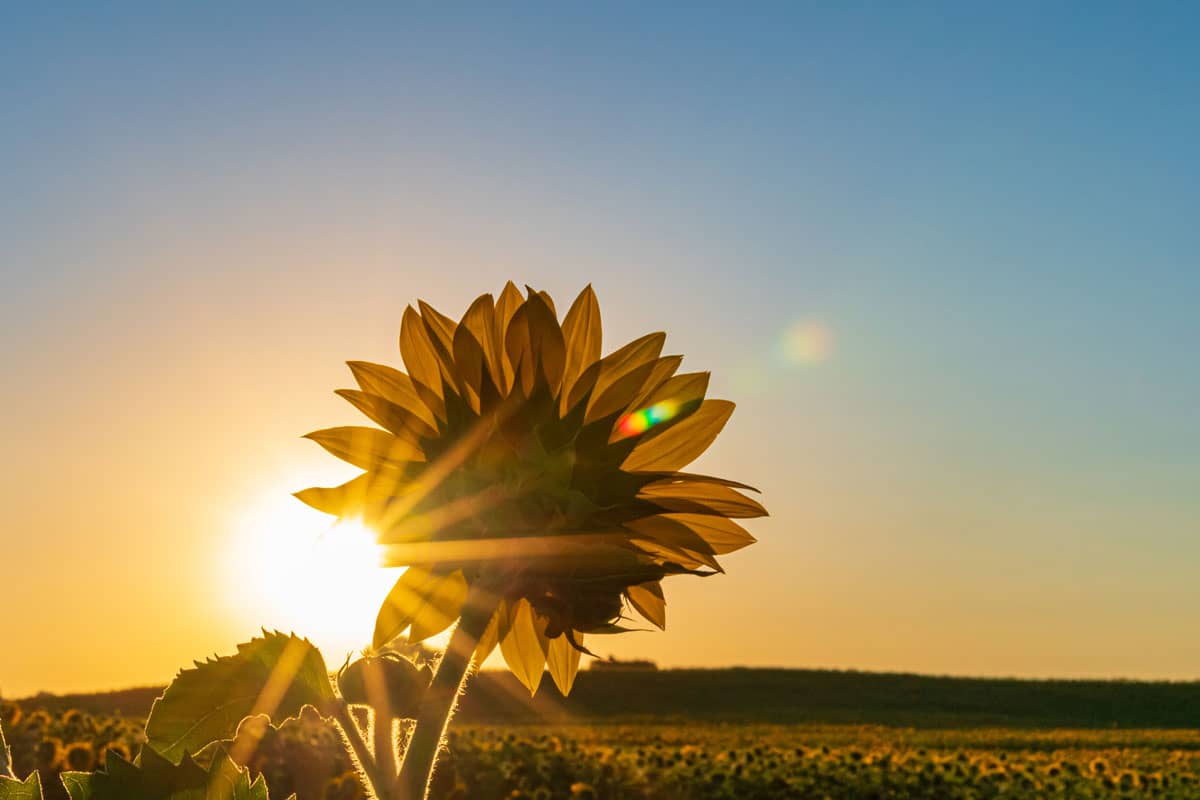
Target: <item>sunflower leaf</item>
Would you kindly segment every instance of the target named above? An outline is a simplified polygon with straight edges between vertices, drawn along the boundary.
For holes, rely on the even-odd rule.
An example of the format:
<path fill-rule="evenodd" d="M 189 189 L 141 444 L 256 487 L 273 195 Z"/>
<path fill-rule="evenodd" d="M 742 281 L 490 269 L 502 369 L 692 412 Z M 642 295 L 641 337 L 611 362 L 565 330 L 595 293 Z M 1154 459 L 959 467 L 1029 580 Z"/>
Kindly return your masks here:
<path fill-rule="evenodd" d="M 239 645 L 237 654 L 196 662 L 195 668 L 182 670 L 153 705 L 146 726 L 146 734 L 149 745 L 175 764 L 187 753 L 194 753 L 211 743 L 232 737 L 242 720 L 253 715 L 267 715 L 275 725 L 298 715 L 305 705 L 311 705 L 324 712 L 335 698 L 324 661 L 319 651 L 309 642 L 294 635 L 264 632 L 265 636 Z"/>
<path fill-rule="evenodd" d="M 8 777 L 0 776 L 0 800 L 42 800 L 42 789 L 38 773 L 34 771 L 23 781 Z"/>
<path fill-rule="evenodd" d="M 71 800 L 268 800 L 266 781 L 261 775 L 252 782 L 248 770 L 235 764 L 223 750 L 219 751 L 207 770 L 188 757 L 176 765 L 150 748 L 145 748 L 137 765 L 110 753 L 104 770 L 92 773 L 80 772 L 66 772 L 62 774 L 62 781 Z"/>

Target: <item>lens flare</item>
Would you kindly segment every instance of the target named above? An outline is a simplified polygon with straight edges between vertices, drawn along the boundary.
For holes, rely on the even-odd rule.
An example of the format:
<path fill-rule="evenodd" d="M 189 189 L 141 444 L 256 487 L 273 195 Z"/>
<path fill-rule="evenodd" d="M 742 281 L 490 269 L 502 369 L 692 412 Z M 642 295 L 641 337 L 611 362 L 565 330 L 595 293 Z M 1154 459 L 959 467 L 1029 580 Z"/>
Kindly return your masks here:
<path fill-rule="evenodd" d="M 802 320 L 794 323 L 785 329 L 780 343 L 782 355 L 786 362 L 798 365 L 816 365 L 829 359 L 833 352 L 833 335 L 831 330 L 821 322 L 809 320 Z"/>
<path fill-rule="evenodd" d="M 618 423 L 617 428 L 621 438 L 639 435 L 654 426 L 670 420 L 678 413 L 679 407 L 678 403 L 667 399 L 624 416 Z"/>

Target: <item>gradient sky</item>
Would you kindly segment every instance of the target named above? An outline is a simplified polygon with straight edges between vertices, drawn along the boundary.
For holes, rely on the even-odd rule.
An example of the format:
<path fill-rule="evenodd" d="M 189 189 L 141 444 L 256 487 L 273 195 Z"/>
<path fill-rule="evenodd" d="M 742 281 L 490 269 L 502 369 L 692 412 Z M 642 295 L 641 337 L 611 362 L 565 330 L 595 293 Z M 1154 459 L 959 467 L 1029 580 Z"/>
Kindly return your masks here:
<path fill-rule="evenodd" d="M 287 6 L 7 8 L 0 17 L 0 287 L 2 470 L 0 691 L 77 690 L 166 681 L 188 659 L 230 650 L 265 624 L 313 634 L 332 662 L 370 634 L 377 596 L 315 596 L 343 625 L 288 612 L 279 576 L 247 556 L 256 527 L 322 524 L 287 493 L 347 474 L 301 433 L 358 419 L 331 390 L 351 385 L 346 358 L 399 363 L 395 342 L 403 307 L 421 296 L 451 315 L 510 278 L 547 289 L 563 304 L 591 281 L 605 310 L 606 349 L 658 328 L 691 369 L 712 369 L 712 394 L 738 401 L 739 412 L 698 467 L 760 485 L 773 516 L 751 526 L 760 544 L 726 558 L 727 576 L 668 580 L 669 631 L 607 638 L 598 650 L 676 665 L 788 665 L 994 675 L 1200 678 L 1200 262 L 1200 15 L 1190 3 L 795 3 L 746 9 L 574 3 L 514 9 L 305 11 Z"/>

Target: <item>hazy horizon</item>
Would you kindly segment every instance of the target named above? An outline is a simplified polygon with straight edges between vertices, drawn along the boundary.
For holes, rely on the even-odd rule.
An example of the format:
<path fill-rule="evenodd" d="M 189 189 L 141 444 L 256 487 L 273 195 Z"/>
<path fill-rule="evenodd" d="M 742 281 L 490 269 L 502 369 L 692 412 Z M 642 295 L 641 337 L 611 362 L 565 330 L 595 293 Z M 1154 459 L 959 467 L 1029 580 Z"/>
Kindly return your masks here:
<path fill-rule="evenodd" d="M 887 670 L 860 670 L 854 668 L 756 665 L 708 665 L 704 666 L 684 665 L 663 666 L 656 663 L 656 672 L 688 672 L 709 671 L 713 672 L 746 671 L 820 673 L 875 676 L 901 676 L 941 680 L 988 681 L 1042 683 L 1066 682 L 1071 683 L 1160 684 L 1183 685 L 1200 684 L 1200 677 L 1168 679 L 1140 679 L 1117 676 L 1102 677 L 983 675 L 964 675 Z M 58 692 L 42 689 L 20 695 L 0 692 L 0 697 L 11 700 L 47 695 L 54 696 L 118 694 L 124 692 L 144 690 L 158 690 L 166 686 L 175 675 L 156 682 L 110 687 L 98 687 L 88 690 Z M 479 671 L 505 677 L 511 671 L 501 662 L 490 662 Z M 587 671 L 589 667 L 585 661 L 580 670 Z"/>
<path fill-rule="evenodd" d="M 712 370 L 711 394 L 739 404 L 721 439 L 694 467 L 757 485 L 771 516 L 748 525 L 759 543 L 722 559 L 727 575 L 667 579 L 667 631 L 599 639 L 596 651 L 672 665 L 830 667 L 929 674 L 1196 679 L 1200 662 L 1200 536 L 1199 207 L 1200 9 L 1099 4 L 930 5 L 876 8 L 764 5 L 746 13 L 615 6 L 344 12 L 138 5 L 9 10 L 0 37 L 0 175 L 0 319 L 4 456 L 0 566 L 5 604 L 0 690 L 10 696 L 153 684 L 268 627 L 313 637 L 332 666 L 369 640 L 379 602 L 396 574 L 364 573 L 328 554 L 325 518 L 289 495 L 353 475 L 301 434 L 360 419 L 332 390 L 353 385 L 345 360 L 401 364 L 395 341 L 404 307 L 422 298 L 452 317 L 509 279 L 550 291 L 561 310 L 589 282 L 600 297 L 606 352 L 647 331 L 664 330 L 688 370 Z M 287 594 L 294 575 L 314 582 L 323 570 L 337 572 L 336 589 Z"/>

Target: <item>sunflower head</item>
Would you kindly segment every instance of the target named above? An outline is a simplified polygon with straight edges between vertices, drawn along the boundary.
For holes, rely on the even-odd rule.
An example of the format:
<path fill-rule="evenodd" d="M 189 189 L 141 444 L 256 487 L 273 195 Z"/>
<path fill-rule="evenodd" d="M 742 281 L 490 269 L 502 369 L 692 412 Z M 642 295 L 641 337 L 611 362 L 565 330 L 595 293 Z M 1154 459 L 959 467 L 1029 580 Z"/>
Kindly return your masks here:
<path fill-rule="evenodd" d="M 762 506 L 739 491 L 745 484 L 681 471 L 710 445 L 731 415 L 733 402 L 706 398 L 708 373 L 678 373 L 682 357 L 662 354 L 666 334 L 652 332 L 601 357 L 601 316 L 592 287 L 584 288 L 560 322 L 552 298 L 530 288 L 524 296 L 510 281 L 498 297 L 481 295 L 457 323 L 423 302 L 403 314 L 399 348 L 407 372 L 372 363 L 348 362 L 359 388 L 338 392 L 379 427 L 333 427 L 307 436 L 364 472 L 341 486 L 300 491 L 297 497 L 323 512 L 360 520 L 377 533 L 389 566 L 408 566 L 383 604 L 376 626 L 375 647 L 380 648 L 407 631 L 408 642 L 419 642 L 447 628 L 461 615 L 469 595 L 494 610 L 474 656 L 481 661 L 497 644 L 517 677 L 534 692 L 546 665 L 564 695 L 573 682 L 586 634 L 620 632 L 630 607 L 659 628 L 665 628 L 664 576 L 678 574 L 709 575 L 722 570 L 715 557 L 755 542 L 734 519 L 766 515 Z"/>

